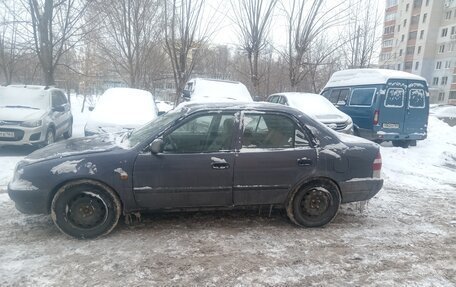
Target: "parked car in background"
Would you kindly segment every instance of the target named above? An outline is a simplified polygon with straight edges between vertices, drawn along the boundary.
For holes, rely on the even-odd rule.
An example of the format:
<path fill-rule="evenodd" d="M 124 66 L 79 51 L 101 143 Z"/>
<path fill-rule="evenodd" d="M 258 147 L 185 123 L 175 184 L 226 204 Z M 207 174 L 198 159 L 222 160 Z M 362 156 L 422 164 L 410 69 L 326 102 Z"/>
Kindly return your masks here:
<path fill-rule="evenodd" d="M 35 145 L 41 147 L 52 143 L 60 137 L 69 138 L 72 136 L 73 118 L 70 105 L 66 96 L 62 90 L 53 87 L 18 85 L 12 85 L 14 86 L 0 87 L 0 145 Z"/>
<path fill-rule="evenodd" d="M 335 72 L 322 91 L 321 94 L 353 119 L 355 134 L 377 142 L 391 141 L 394 146 L 408 147 L 410 145 L 416 145 L 416 141 L 427 138 L 427 126 L 429 110 L 429 99 L 428 86 L 426 80 L 419 76 L 401 71 L 381 69 L 354 69 Z"/>
<path fill-rule="evenodd" d="M 174 107 L 174 103 L 170 101 L 156 101 L 156 105 L 158 110 L 158 114 L 162 114 L 167 112 L 173 109 Z"/>
<path fill-rule="evenodd" d="M 273 103 L 283 104 L 297 109 L 313 117 L 326 125 L 336 131 L 349 134 L 353 134 L 353 123 L 351 117 L 337 109 L 334 105 L 321 95 L 309 93 L 277 93 L 269 96 L 267 101 Z"/>
<path fill-rule="evenodd" d="M 220 102 L 229 101 L 250 102 L 254 102 L 248 90 L 245 85 L 239 82 L 235 81 L 220 80 L 204 78 L 195 78 L 188 81 L 185 86 L 182 97 L 185 101 L 198 102 Z"/>
<path fill-rule="evenodd" d="M 434 116 L 450 125 L 451 126 L 456 126 L 456 106 L 454 105 L 440 105 L 430 109 L 430 115 Z"/>
<path fill-rule="evenodd" d="M 119 133 L 136 128 L 140 127 L 146 123 L 151 121 L 156 118 L 158 113 L 154 98 L 150 92 L 142 90 L 129 88 L 110 88 L 103 93 L 98 99 L 90 115 L 85 127 L 85 136 L 107 133 Z"/>
<path fill-rule="evenodd" d="M 380 178 L 381 160 L 379 145 L 358 137 L 334 132 L 312 118 L 295 109 L 275 104 L 263 103 L 228 103 L 196 103 L 179 106 L 142 127 L 115 139 L 107 136 L 80 138 L 56 144 L 34 152 L 17 164 L 13 178 L 8 186 L 9 196 L 15 203 L 18 210 L 28 213 L 51 213 L 52 220 L 63 233 L 79 238 L 93 238 L 109 233 L 116 225 L 121 214 L 128 216 L 141 212 L 178 209 L 182 210 L 198 208 L 233 208 L 247 206 L 265 206 L 285 209 L 291 221 L 301 226 L 316 227 L 329 223 L 337 214 L 340 204 L 371 199 L 381 188 L 384 181 Z"/>

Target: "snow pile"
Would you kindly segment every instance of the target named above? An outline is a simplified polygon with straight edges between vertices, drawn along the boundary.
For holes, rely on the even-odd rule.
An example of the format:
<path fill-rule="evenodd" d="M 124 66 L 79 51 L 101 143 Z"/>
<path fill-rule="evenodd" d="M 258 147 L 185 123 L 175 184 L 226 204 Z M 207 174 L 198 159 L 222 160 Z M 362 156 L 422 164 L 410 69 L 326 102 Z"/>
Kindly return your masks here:
<path fill-rule="evenodd" d="M 422 190 L 435 189 L 456 190 L 456 127 L 451 127 L 445 123 L 431 116 L 429 117 L 428 138 L 422 141 L 418 141 L 417 147 L 411 147 L 407 149 L 392 147 L 390 143 L 386 144 L 382 144 L 381 152 L 383 160 L 383 172 L 382 176 L 385 180 L 385 187 L 395 188 L 406 187 L 410 189 L 418 189 Z"/>

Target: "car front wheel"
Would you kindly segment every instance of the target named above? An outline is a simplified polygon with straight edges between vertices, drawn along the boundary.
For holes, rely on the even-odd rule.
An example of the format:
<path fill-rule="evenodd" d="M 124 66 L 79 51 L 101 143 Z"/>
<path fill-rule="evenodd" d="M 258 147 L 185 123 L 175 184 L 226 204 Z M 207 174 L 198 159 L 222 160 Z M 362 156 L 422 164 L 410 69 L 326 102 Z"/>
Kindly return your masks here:
<path fill-rule="evenodd" d="M 67 184 L 59 189 L 52 200 L 51 213 L 52 218 L 57 227 L 64 233 L 70 236 L 80 239 L 86 239 L 99 237 L 108 234 L 114 229 L 117 224 L 121 214 L 121 203 L 116 193 L 110 188 L 98 182 L 86 180 L 81 180 Z"/>
<path fill-rule="evenodd" d="M 291 195 L 287 208 L 287 214 L 291 221 L 298 225 L 305 227 L 320 227 L 325 225 L 332 221 L 337 214 L 341 201 L 340 193 L 337 186 L 332 182 L 325 180 L 318 180 L 307 184 L 296 190 Z"/>

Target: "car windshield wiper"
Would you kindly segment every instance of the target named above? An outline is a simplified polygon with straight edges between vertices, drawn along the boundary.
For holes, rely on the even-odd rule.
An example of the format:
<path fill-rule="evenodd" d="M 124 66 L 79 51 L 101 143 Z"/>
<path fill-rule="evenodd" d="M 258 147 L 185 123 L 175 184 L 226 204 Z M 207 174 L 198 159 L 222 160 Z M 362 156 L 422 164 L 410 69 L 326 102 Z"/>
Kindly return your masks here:
<path fill-rule="evenodd" d="M 34 109 L 39 110 L 39 108 L 32 107 L 28 106 L 16 105 L 7 105 L 9 106 L 5 106 L 3 107 L 10 108 L 23 108 Z"/>

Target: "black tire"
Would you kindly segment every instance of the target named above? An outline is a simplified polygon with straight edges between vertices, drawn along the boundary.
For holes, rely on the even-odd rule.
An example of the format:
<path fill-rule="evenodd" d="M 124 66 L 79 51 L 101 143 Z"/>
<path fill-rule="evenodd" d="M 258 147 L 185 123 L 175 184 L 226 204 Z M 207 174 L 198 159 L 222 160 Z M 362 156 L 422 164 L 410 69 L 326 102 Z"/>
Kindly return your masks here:
<path fill-rule="evenodd" d="M 59 189 L 52 200 L 51 211 L 51 216 L 56 226 L 64 233 L 75 238 L 82 239 L 96 238 L 110 233 L 116 227 L 122 211 L 120 200 L 115 192 L 110 188 L 98 182 L 87 180 L 79 180 L 65 185 Z"/>
<path fill-rule="evenodd" d="M 63 137 L 66 139 L 68 139 L 72 137 L 73 126 L 73 122 L 71 119 L 70 124 L 68 131 L 67 131 L 63 133 Z"/>
<path fill-rule="evenodd" d="M 52 128 L 48 128 L 45 139 L 43 143 L 39 144 L 39 147 L 44 147 L 49 145 L 55 142 L 55 132 Z"/>
<path fill-rule="evenodd" d="M 287 208 L 287 214 L 291 221 L 300 226 L 307 227 L 321 227 L 331 222 L 336 216 L 340 206 L 341 198 L 338 187 L 333 183 L 328 180 L 317 180 L 307 184 L 296 190 L 290 196 Z"/>

